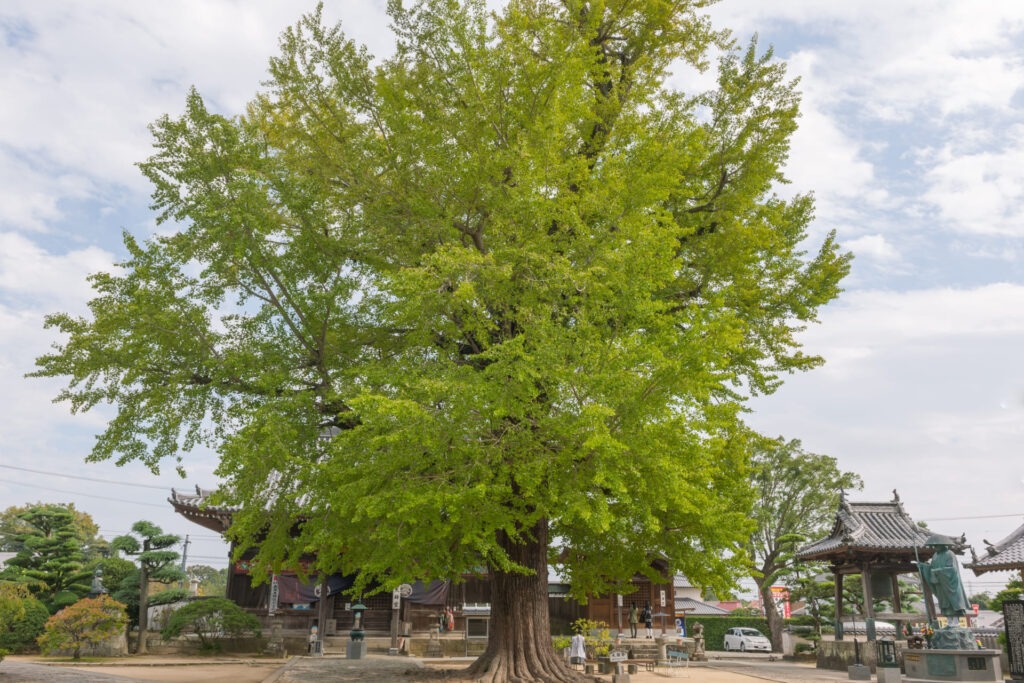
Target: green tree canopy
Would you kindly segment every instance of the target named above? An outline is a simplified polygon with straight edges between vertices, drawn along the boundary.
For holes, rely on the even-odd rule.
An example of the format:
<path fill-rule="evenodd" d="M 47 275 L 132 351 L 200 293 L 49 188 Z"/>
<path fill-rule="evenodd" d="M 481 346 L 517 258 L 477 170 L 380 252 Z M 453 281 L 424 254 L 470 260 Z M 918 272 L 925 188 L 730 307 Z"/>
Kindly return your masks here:
<path fill-rule="evenodd" d="M 47 321 L 68 339 L 38 361 L 38 376 L 69 378 L 61 395 L 77 412 L 108 402 L 117 410 L 89 457 L 159 464 L 203 443 L 221 454 L 222 503 L 240 506 L 231 530 L 240 547 L 259 544 L 258 566 L 296 566 L 304 552 L 317 551 L 317 570 L 360 574 L 355 590 L 487 569 L 492 591 L 492 640 L 472 672 L 495 683 L 513 675 L 552 682 L 573 678 L 548 643 L 546 567 L 555 562 L 578 594 L 620 589 L 659 552 L 696 583 L 728 590 L 743 568 L 750 505 L 744 399 L 775 390 L 786 373 L 813 368 L 822 360 L 802 353 L 795 336 L 836 293 L 849 264 L 831 235 L 811 254 L 802 250 L 813 208 L 809 194 L 776 195 L 798 111 L 798 94 L 770 51 L 738 47 L 702 15 L 703 0 L 512 0 L 495 16 L 481 0 L 390 3 L 397 53 L 380 63 L 315 12 L 284 33 L 265 90 L 236 118 L 216 113 L 193 91 L 180 118 L 163 117 L 152 126 L 156 150 L 140 168 L 151 181 L 162 234 L 144 242 L 126 234 L 127 257 L 117 273 L 95 273 L 89 317 L 54 314 Z M 718 84 L 711 92 L 682 93 L 668 85 L 668 71 L 704 70 L 719 49 Z"/>
<path fill-rule="evenodd" d="M 69 505 L 41 504 L 27 507 L 16 515 L 15 527 L 22 530 L 13 536 L 11 544 L 18 549 L 15 556 L 9 560 L 2 574 L 4 578 L 28 583 L 33 591 L 53 613 L 62 607 L 73 603 L 88 592 L 92 575 L 85 565 L 85 556 L 79 519 Z"/>
<path fill-rule="evenodd" d="M 30 534 L 36 529 L 22 515 L 32 509 L 49 507 L 53 504 L 34 503 L 17 506 L 12 506 L 0 513 L 0 551 L 16 552 L 21 549 L 18 539 L 23 534 Z M 77 510 L 74 503 L 56 504 L 66 509 L 73 515 L 76 532 L 87 559 L 92 560 L 101 554 L 108 544 L 99 534 L 99 528 L 89 513 Z"/>
<path fill-rule="evenodd" d="M 199 582 L 198 589 L 198 594 L 202 596 L 215 597 L 224 597 L 226 593 L 227 581 L 227 568 L 217 569 L 207 565 L 190 565 L 186 571 L 190 579 L 194 579 Z"/>
<path fill-rule="evenodd" d="M 1022 572 L 1015 577 L 1009 580 L 1004 588 L 998 591 L 988 602 L 988 609 L 996 611 L 1002 611 L 1002 603 L 1006 600 L 1019 600 L 1024 594 L 1024 572 Z"/>
<path fill-rule="evenodd" d="M 32 509 L 51 506 L 51 503 L 35 503 L 23 505 L 13 505 L 0 513 L 0 551 L 15 552 L 19 550 L 17 538 L 25 533 L 31 533 L 34 529 L 33 525 L 21 516 Z M 74 503 L 65 503 L 58 506 L 68 509 L 74 516 L 79 538 L 82 542 L 82 546 L 87 550 L 95 546 L 102 546 L 106 544 L 99 536 L 99 527 L 89 513 L 77 510 Z"/>
<path fill-rule="evenodd" d="M 139 636 L 136 653 L 145 654 L 147 650 L 146 641 L 149 582 L 169 583 L 182 580 L 185 574 L 177 564 L 180 558 L 179 553 L 168 549 L 180 542 L 180 537 L 172 534 L 165 534 L 158 526 L 147 521 L 138 521 L 132 525 L 132 534 L 118 536 L 111 541 L 111 547 L 135 558 L 139 566 L 138 575 L 131 575 L 122 580 L 121 590 L 130 590 L 138 596 L 138 622 Z"/>
<path fill-rule="evenodd" d="M 833 524 L 842 491 L 862 488 L 862 482 L 858 475 L 840 470 L 836 458 L 805 452 L 798 440 L 760 439 L 755 445 L 751 472 L 757 498 L 753 507 L 756 527 L 749 537 L 746 551 L 755 564 L 754 580 L 766 612 L 773 648 L 781 652 L 783 619 L 776 609 L 771 587 L 793 573 L 796 564 L 795 551 L 799 545 L 826 535 Z"/>

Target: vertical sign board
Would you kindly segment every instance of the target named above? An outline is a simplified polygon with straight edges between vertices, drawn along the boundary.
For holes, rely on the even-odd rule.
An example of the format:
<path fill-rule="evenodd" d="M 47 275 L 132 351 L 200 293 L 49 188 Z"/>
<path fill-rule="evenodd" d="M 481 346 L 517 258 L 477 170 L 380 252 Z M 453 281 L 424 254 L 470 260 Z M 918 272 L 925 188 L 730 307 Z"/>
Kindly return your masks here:
<path fill-rule="evenodd" d="M 278 580 L 278 575 L 272 575 L 268 609 L 268 614 L 272 616 L 275 615 L 278 607 L 279 599 L 279 592 L 280 590 Z"/>
<path fill-rule="evenodd" d="M 1006 636 L 1009 665 L 1009 672 L 1013 680 L 1024 680 L 1024 600 L 1004 600 L 1003 605 L 1004 624 Z"/>
<path fill-rule="evenodd" d="M 666 592 L 663 588 L 660 591 L 660 607 L 665 607 L 666 605 Z"/>

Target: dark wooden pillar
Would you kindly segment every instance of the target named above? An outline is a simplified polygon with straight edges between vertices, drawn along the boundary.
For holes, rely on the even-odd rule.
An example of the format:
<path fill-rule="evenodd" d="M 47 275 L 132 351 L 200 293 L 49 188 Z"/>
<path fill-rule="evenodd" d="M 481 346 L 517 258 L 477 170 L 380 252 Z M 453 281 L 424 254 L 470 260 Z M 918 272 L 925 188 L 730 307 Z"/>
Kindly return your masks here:
<path fill-rule="evenodd" d="M 876 633 L 874 623 L 874 607 L 873 603 L 874 599 L 872 585 L 872 570 L 870 564 L 866 563 L 861 567 L 862 588 L 864 597 L 865 640 L 872 641 L 876 640 Z"/>
<path fill-rule="evenodd" d="M 890 575 L 891 583 L 893 610 L 896 613 L 902 613 L 902 601 L 899 583 L 899 577 L 897 573 L 894 573 Z"/>
<path fill-rule="evenodd" d="M 835 598 L 835 640 L 841 641 L 844 637 L 843 630 L 843 577 L 838 568 L 834 568 Z"/>

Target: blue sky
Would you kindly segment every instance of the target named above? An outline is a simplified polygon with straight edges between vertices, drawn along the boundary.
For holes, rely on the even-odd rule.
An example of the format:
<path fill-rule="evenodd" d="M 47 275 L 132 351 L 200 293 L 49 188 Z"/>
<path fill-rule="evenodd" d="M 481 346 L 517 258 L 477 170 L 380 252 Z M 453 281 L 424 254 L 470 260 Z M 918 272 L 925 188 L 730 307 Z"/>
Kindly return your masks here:
<path fill-rule="evenodd" d="M 815 0 L 723 0 L 710 14 L 745 44 L 755 32 L 801 80 L 803 111 L 787 171 L 792 184 L 782 192 L 814 192 L 818 204 L 809 249 L 831 229 L 857 258 L 844 294 L 803 337 L 809 350 L 826 356 L 827 366 L 791 379 L 777 394 L 752 404 L 751 423 L 765 433 L 801 439 L 808 451 L 832 455 L 866 481 L 858 500 L 889 500 L 895 487 L 911 515 L 950 535 L 964 533 L 979 552 L 1024 522 L 1024 47 L 1024 3 L 920 0 L 844 3 Z M 89 293 L 86 274 L 107 268 L 122 255 L 121 231 L 145 237 L 155 230 L 146 183 L 134 165 L 150 153 L 148 124 L 164 113 L 178 114 L 193 84 L 219 112 L 237 114 L 257 90 L 280 33 L 314 2 L 179 0 L 164 3 L 7 0 L 0 8 L 0 364 L 0 508 L 38 500 L 75 503 L 95 517 L 107 537 L 127 531 L 132 521 L 148 518 L 174 533 L 192 535 L 195 562 L 224 566 L 224 548 L 210 533 L 173 515 L 158 488 L 215 484 L 212 458 L 201 454 L 186 460 L 187 480 L 168 471 L 156 477 L 139 465 L 83 462 L 106 414 L 72 415 L 66 405 L 50 403 L 60 383 L 22 378 L 54 339 L 41 325 L 45 312 L 84 312 Z M 379 56 L 388 53 L 390 39 L 382 2 L 328 2 L 324 13 Z M 999 578 L 968 576 L 969 589 L 996 589 Z M 690 90 L 710 81 L 679 76 L 677 84 Z"/>

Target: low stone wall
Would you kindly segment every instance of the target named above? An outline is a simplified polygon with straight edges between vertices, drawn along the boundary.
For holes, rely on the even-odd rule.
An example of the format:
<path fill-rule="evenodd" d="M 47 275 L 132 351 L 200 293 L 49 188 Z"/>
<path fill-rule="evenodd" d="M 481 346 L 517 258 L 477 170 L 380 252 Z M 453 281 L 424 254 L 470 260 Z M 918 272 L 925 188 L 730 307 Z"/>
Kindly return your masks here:
<path fill-rule="evenodd" d="M 857 661 L 857 649 L 859 649 L 859 662 L 874 671 L 876 662 L 876 651 L 874 643 L 858 639 L 857 644 L 851 639 L 839 641 L 823 640 L 818 643 L 817 654 L 817 668 L 845 671 Z M 902 651 L 899 643 L 897 643 L 897 660 L 902 666 Z"/>
<path fill-rule="evenodd" d="M 86 644 L 81 647 L 81 656 L 86 657 L 115 657 L 126 656 L 129 654 L 127 638 L 125 634 L 119 634 L 100 643 L 94 646 Z M 56 650 L 52 654 L 58 656 L 65 656 L 69 657 L 73 655 L 73 649 Z"/>
<path fill-rule="evenodd" d="M 196 654 L 202 650 L 199 639 L 193 635 L 186 635 L 166 641 L 157 634 L 150 633 L 146 639 L 147 653 L 158 655 Z M 247 654 L 260 653 L 266 650 L 268 639 L 264 637 L 248 637 L 244 638 L 221 638 L 216 641 L 220 652 L 235 654 Z M 304 639 L 301 647 L 305 647 Z M 136 634 L 133 633 L 133 641 Z"/>

